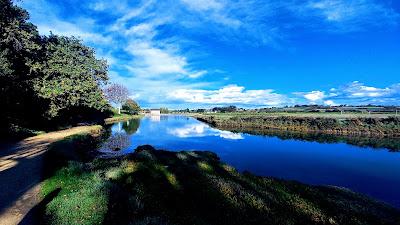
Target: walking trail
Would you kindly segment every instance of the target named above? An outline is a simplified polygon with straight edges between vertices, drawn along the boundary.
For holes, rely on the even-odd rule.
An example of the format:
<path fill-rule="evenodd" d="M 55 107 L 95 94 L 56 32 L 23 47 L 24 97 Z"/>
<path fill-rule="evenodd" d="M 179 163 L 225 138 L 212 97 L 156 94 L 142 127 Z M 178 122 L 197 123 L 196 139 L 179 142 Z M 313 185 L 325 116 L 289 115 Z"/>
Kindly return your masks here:
<path fill-rule="evenodd" d="M 44 153 L 47 151 L 50 144 L 76 134 L 92 132 L 96 126 L 80 126 L 60 131 L 48 133 L 28 138 L 16 143 L 4 147 L 0 146 L 0 225 L 34 224 L 34 213 L 30 213 L 42 200 L 39 194 L 40 190 L 40 185 L 42 181 L 42 171 L 44 163 Z"/>

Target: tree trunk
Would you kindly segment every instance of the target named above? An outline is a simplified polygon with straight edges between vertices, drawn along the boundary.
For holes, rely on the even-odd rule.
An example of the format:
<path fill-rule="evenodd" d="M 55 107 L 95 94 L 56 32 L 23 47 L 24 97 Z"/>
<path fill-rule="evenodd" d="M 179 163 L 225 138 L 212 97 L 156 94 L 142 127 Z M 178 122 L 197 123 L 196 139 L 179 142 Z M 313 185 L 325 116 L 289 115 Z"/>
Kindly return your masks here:
<path fill-rule="evenodd" d="M 118 106 L 118 113 L 120 116 L 121 112 L 121 108 L 122 107 Z"/>

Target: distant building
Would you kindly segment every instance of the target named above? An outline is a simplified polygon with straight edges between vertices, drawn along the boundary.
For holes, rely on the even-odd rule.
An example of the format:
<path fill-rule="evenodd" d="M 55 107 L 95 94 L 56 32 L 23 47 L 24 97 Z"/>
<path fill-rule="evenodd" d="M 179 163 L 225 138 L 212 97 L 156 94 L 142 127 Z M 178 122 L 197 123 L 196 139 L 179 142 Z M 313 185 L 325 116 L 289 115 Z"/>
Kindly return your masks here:
<path fill-rule="evenodd" d="M 150 109 L 150 115 L 153 116 L 160 116 L 161 114 L 161 113 L 160 109 Z"/>

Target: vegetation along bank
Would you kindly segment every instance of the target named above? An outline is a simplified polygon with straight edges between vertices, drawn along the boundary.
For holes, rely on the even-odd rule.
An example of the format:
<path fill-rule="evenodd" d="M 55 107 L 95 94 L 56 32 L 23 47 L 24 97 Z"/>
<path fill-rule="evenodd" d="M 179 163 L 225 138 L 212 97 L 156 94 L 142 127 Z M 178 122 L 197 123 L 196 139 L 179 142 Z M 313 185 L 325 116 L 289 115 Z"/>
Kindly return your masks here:
<path fill-rule="evenodd" d="M 351 135 L 367 135 L 381 137 L 400 137 L 400 117 L 381 117 L 377 116 L 371 117 L 359 117 L 355 116 L 349 117 L 344 117 L 332 115 L 330 116 L 309 116 L 305 114 L 291 115 L 293 116 L 274 114 L 270 115 L 266 114 L 241 114 L 237 113 L 233 114 L 226 113 L 215 113 L 211 114 L 195 114 L 192 116 L 200 120 L 218 128 L 230 130 L 239 129 L 247 129 L 266 130 L 270 129 L 307 132 L 318 132 L 328 134 Z"/>

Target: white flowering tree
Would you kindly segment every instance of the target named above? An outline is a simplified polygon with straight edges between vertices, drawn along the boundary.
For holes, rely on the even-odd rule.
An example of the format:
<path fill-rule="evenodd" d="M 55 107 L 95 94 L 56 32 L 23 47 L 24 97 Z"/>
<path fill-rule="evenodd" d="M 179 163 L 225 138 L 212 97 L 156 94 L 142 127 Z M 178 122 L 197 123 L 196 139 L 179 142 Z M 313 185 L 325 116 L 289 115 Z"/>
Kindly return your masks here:
<path fill-rule="evenodd" d="M 121 114 L 121 106 L 126 102 L 129 97 L 129 92 L 128 88 L 121 84 L 113 83 L 106 87 L 104 90 L 105 97 L 107 98 L 109 102 L 116 105 L 118 109 L 118 114 Z"/>

